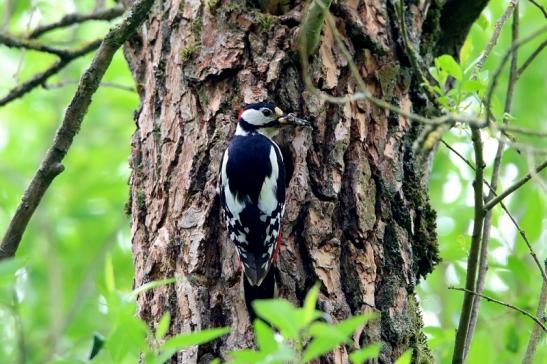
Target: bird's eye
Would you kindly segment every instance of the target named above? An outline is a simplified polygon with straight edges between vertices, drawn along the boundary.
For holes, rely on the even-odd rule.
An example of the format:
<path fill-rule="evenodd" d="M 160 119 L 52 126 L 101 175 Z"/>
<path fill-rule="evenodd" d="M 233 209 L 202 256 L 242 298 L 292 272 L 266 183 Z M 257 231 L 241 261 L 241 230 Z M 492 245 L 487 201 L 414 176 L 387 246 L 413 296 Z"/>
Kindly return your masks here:
<path fill-rule="evenodd" d="M 272 110 L 265 108 L 266 109 L 262 109 L 262 114 L 267 117 L 270 117 L 272 114 Z"/>

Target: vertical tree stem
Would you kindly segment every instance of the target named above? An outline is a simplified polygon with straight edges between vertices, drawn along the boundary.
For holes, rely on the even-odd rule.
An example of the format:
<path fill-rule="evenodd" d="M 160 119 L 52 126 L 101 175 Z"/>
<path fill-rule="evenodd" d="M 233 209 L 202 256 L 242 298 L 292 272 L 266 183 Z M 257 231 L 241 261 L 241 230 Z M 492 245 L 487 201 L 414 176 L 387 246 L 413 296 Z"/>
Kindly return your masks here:
<path fill-rule="evenodd" d="M 452 362 L 454 364 L 459 364 L 463 363 L 465 359 L 464 354 L 465 346 L 470 319 L 474 295 L 467 291 L 475 291 L 475 281 L 477 273 L 479 256 L 484 219 L 483 200 L 484 165 L 483 152 L 483 147 L 479 128 L 472 126 L 471 128 L 473 145 L 474 149 L 476 170 L 473 184 L 474 190 L 474 217 L 473 230 L 470 249 L 467 266 L 466 291 L 462 307 L 458 329 L 456 334 L 456 338 Z"/>
<path fill-rule="evenodd" d="M 518 75 L 517 69 L 518 51 L 514 46 L 517 41 L 519 33 L 519 8 L 517 3 L 513 12 L 512 33 L 512 43 L 513 49 L 511 57 L 511 65 L 504 109 L 506 115 L 511 113 L 514 89 Z M 483 292 L 488 268 L 488 248 L 490 236 L 492 220 L 492 210 L 488 210 L 485 216 L 479 262 L 479 268 L 476 286 L 476 291 L 479 295 Z M 495 197 L 498 184 L 502 157 L 505 146 L 503 139 L 499 139 L 498 145 L 493 165 L 493 170 L 490 183 L 490 191 L 486 200 L 489 201 Z M 464 352 L 464 359 L 466 358 L 469 351 L 472 339 L 477 323 L 481 300 L 480 296 L 475 296 L 472 306 L 470 322 L 468 329 Z M 505 116 L 502 123 L 506 124 L 509 120 Z"/>
<path fill-rule="evenodd" d="M 532 364 L 538 344 L 540 340 L 543 333 L 541 327 L 538 325 L 534 325 L 530 337 L 522 364 Z M 536 317 L 545 321 L 545 311 L 547 300 L 547 282 L 543 281 L 536 313 Z M 545 268 L 547 271 L 547 259 L 545 262 Z"/>

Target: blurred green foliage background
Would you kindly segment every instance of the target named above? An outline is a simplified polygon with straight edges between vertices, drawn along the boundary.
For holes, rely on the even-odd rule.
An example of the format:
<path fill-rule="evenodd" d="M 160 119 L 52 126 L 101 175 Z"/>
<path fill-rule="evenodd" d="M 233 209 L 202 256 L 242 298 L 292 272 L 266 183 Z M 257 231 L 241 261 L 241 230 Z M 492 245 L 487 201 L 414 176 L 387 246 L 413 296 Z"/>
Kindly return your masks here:
<path fill-rule="evenodd" d="M 90 351 L 94 333 L 107 335 L 118 325 L 109 313 L 106 298 L 110 283 L 120 291 L 131 292 L 133 269 L 131 257 L 129 223 L 123 208 L 128 196 L 130 141 L 134 129 L 133 112 L 138 106 L 137 94 L 129 90 L 113 88 L 112 84 L 135 87 L 122 54 L 118 52 L 104 80 L 107 84 L 97 92 L 78 136 L 65 161 L 66 170 L 54 182 L 31 222 L 12 267 L 0 264 L 0 363 L 15 363 L 18 351 L 16 335 L 21 335 L 27 348 L 27 362 L 43 362 L 44 358 L 67 357 L 86 358 Z M 418 289 L 430 344 L 438 361 L 444 363 L 450 361 L 462 297 L 462 292 L 448 291 L 447 286 L 463 286 L 472 215 L 472 171 L 442 145 L 435 158 L 430 187 L 432 202 L 438 213 L 438 231 L 442 262 Z M 48 82 L 53 89 L 39 88 L 0 109 L 0 234 L 4 231 L 24 190 L 49 145 L 81 75 L 92 57 L 88 56 L 77 60 Z M 534 313 L 539 295 L 541 279 L 524 243 L 500 208 L 496 207 L 490 249 L 490 263 L 486 293 Z M 469 363 L 518 363 L 523 355 L 532 325 L 531 321 L 514 312 L 490 303 L 483 303 Z M 547 83 L 545 51 L 526 71 L 517 85 L 513 111 L 514 123 L 523 127 L 545 130 Z M 547 198 L 537 184 L 529 183 L 507 200 L 507 205 L 526 232 L 541 260 L 547 256 Z M 14 0 L 13 12 L 2 31 L 23 35 L 36 26 L 56 20 L 64 13 L 93 11 L 95 0 Z M 42 54 L 0 47 L 0 95 L 50 65 L 56 58 Z M 508 1 L 493 0 L 473 28 L 462 52 L 462 65 L 466 67 L 472 64 L 492 34 L 493 24 L 503 11 Z M 102 22 L 90 22 L 51 33 L 41 39 L 61 47 L 76 47 L 105 34 L 110 24 Z M 533 156 L 509 148 L 504 155 L 501 186 L 508 186 L 534 164 Z M 545 24 L 545 18 L 537 9 L 524 0 L 521 9 L 521 35 L 527 35 Z M 469 159 L 473 160 L 468 130 L 456 129 L 445 139 Z M 506 26 L 498 44 L 483 70 L 492 73 L 510 43 L 510 26 Z M 496 139 L 487 139 L 485 147 L 486 161 L 490 166 L 495 153 Z M 507 77 L 503 76 L 496 95 L 498 105 L 503 105 Z M 541 38 L 524 47 L 520 55 L 521 62 L 540 44 Z M 527 138 L 518 140 L 542 148 L 541 139 Z M 536 358 L 547 357 L 547 346 L 544 338 Z M 0 3 L 0 20 L 5 18 L 7 0 Z M 13 306 L 15 294 L 18 304 Z"/>

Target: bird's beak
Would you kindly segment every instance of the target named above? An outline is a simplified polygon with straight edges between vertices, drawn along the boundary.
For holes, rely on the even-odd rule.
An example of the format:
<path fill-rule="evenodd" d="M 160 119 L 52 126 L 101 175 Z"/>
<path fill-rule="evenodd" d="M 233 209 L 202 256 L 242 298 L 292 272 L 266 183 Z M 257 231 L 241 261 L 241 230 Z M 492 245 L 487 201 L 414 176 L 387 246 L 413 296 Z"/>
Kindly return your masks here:
<path fill-rule="evenodd" d="M 304 119 L 297 117 L 294 113 L 290 113 L 286 114 L 278 107 L 277 106 L 274 110 L 278 118 L 278 122 L 282 125 L 306 126 L 311 126 L 310 122 Z"/>

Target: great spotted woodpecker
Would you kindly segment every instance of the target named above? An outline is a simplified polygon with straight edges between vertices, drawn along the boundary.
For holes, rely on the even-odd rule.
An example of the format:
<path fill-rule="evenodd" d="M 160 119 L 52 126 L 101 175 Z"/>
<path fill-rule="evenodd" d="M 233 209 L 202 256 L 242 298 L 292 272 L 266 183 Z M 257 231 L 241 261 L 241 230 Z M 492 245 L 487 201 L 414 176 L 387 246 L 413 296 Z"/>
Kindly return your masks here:
<path fill-rule="evenodd" d="M 235 244 L 244 272 L 244 288 L 245 300 L 252 318 L 253 314 L 249 305 L 252 300 L 259 298 L 272 298 L 274 294 L 275 278 L 272 266 L 281 242 L 281 220 L 284 212 L 285 196 L 285 168 L 280 148 L 272 139 L 283 125 L 310 125 L 307 121 L 298 118 L 293 114 L 285 114 L 275 104 L 263 102 L 248 105 L 240 112 L 236 132 L 223 156 L 219 180 L 220 198 L 230 238 Z"/>

